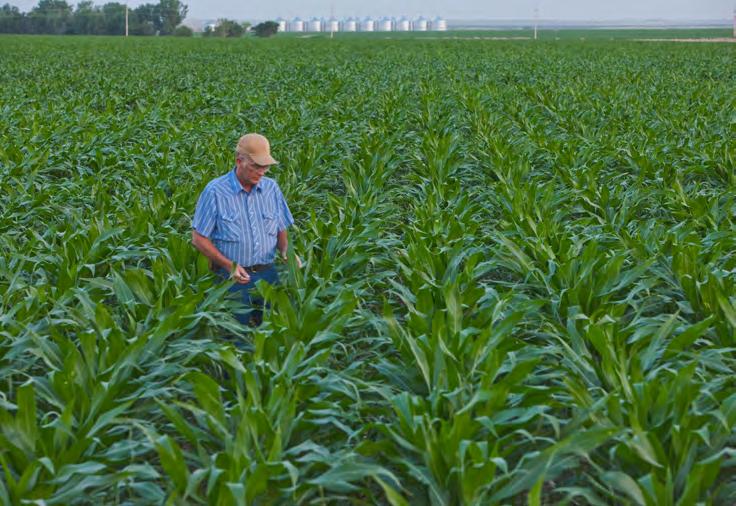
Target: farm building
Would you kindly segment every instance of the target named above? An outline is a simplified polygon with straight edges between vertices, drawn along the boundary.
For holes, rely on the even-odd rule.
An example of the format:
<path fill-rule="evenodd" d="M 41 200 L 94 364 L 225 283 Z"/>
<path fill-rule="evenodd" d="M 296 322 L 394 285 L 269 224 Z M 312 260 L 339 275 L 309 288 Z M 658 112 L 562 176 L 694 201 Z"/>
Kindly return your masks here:
<path fill-rule="evenodd" d="M 349 32 L 356 32 L 357 30 L 358 21 L 354 18 L 350 17 L 343 21 L 342 26 L 342 31 Z"/>
<path fill-rule="evenodd" d="M 319 18 L 313 17 L 308 23 L 308 27 L 307 31 L 312 32 L 321 32 L 322 30 L 322 22 Z"/>
<path fill-rule="evenodd" d="M 416 31 L 427 31 L 428 29 L 428 21 L 425 17 L 420 17 L 413 22 L 413 30 Z"/>
<path fill-rule="evenodd" d="M 304 21 L 300 18 L 296 17 L 298 18 L 295 18 L 289 23 L 288 27 L 288 31 L 293 32 L 304 32 L 305 30 L 305 25 Z"/>
<path fill-rule="evenodd" d="M 396 31 L 405 32 L 407 32 L 411 30 L 411 24 L 408 18 L 404 17 L 403 17 L 396 21 L 396 22 L 394 26 Z"/>
<path fill-rule="evenodd" d="M 444 18 L 437 17 L 432 21 L 430 26 L 430 30 L 435 31 L 447 31 L 447 22 Z"/>
<path fill-rule="evenodd" d="M 376 22 L 371 18 L 367 17 L 361 22 L 360 29 L 363 32 L 373 32 L 375 29 Z"/>

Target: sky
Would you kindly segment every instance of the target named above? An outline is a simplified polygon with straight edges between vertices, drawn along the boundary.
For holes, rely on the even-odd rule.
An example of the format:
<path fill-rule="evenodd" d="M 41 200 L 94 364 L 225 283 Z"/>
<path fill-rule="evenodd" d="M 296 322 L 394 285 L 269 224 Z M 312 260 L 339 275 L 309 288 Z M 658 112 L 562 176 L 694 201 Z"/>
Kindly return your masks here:
<path fill-rule="evenodd" d="M 441 16 L 447 19 L 471 19 L 498 20 L 533 19 L 534 9 L 539 8 L 539 19 L 571 21 L 599 21 L 659 19 L 679 21 L 690 20 L 726 20 L 732 18 L 736 0 L 487 0 L 369 0 L 273 0 L 266 2 L 250 2 L 242 0 L 182 0 L 189 8 L 188 18 L 203 19 L 228 18 L 242 20 L 254 20 L 273 19 L 280 16 L 288 19 L 298 16 L 304 18 L 328 16 L 333 12 L 336 17 L 363 16 L 379 17 L 388 16 L 430 17 Z M 37 4 L 37 0 L 2 0 L 27 11 Z M 143 3 L 157 3 L 157 0 L 127 0 L 131 8 Z M 103 4 L 108 0 L 93 0 L 98 4 Z M 126 0 L 117 0 L 123 4 Z"/>

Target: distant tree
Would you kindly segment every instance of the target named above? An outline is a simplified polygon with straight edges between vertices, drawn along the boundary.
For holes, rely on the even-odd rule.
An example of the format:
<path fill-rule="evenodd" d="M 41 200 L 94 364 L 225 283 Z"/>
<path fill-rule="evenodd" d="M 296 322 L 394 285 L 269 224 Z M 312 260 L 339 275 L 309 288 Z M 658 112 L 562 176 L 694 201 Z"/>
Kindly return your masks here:
<path fill-rule="evenodd" d="M 273 21 L 267 21 L 260 23 L 253 28 L 256 36 L 261 37 L 269 37 L 277 33 L 279 26 L 277 22 Z"/>
<path fill-rule="evenodd" d="M 168 35 L 173 34 L 175 29 L 184 19 L 188 11 L 188 6 L 184 5 L 178 0 L 159 0 L 157 7 L 154 25 L 157 31 L 162 35 Z"/>
<path fill-rule="evenodd" d="M 175 28 L 173 35 L 180 37 L 192 37 L 193 35 L 193 30 L 189 27 L 185 25 L 180 25 Z"/>
<path fill-rule="evenodd" d="M 75 9 L 65 0 L 39 0 L 38 4 L 27 14 L 20 12 L 18 8 L 7 3 L 0 7 L 0 33 L 74 34 L 97 34 L 120 35 L 125 34 L 126 5 L 116 2 L 110 2 L 100 6 L 93 5 L 94 0 L 80 0 Z M 129 33 L 135 35 L 172 34 L 187 14 L 188 7 L 179 0 L 158 0 L 157 4 L 147 3 L 129 11 Z"/>
<path fill-rule="evenodd" d="M 240 37 L 244 34 L 245 30 L 241 24 L 235 21 L 227 19 L 219 19 L 217 25 L 214 30 L 213 35 L 220 37 Z"/>
<path fill-rule="evenodd" d="M 29 15 L 32 33 L 49 34 L 62 34 L 69 33 L 71 29 L 72 11 L 72 7 L 64 0 L 40 0 L 37 6 L 32 9 Z"/>
<path fill-rule="evenodd" d="M 133 16 L 129 16 L 129 30 L 132 35 L 155 35 L 158 30 L 157 26 L 161 26 L 158 20 L 158 6 L 155 4 L 147 4 L 149 3 L 140 5 L 133 10 Z"/>
<path fill-rule="evenodd" d="M 71 24 L 71 28 L 70 32 L 76 34 L 86 34 L 99 35 L 105 33 L 105 29 L 104 16 L 100 7 L 96 7 L 91 0 L 84 0 L 77 4 L 77 5 L 72 17 Z"/>
<path fill-rule="evenodd" d="M 104 28 L 102 30 L 105 35 L 124 35 L 125 31 L 125 16 L 126 6 L 123 4 L 115 2 L 110 2 L 103 5 L 101 9 Z M 129 12 L 129 24 L 133 21 L 134 16 L 133 12 Z"/>
<path fill-rule="evenodd" d="M 27 30 L 26 21 L 26 16 L 16 7 L 6 3 L 0 9 L 0 33 L 23 33 Z"/>

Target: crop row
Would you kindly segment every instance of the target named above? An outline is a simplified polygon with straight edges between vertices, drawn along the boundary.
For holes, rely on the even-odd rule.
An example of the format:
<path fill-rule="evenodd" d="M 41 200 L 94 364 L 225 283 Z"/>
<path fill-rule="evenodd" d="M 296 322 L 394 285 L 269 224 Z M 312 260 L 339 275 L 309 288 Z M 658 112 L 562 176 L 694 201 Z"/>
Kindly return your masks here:
<path fill-rule="evenodd" d="M 727 504 L 734 501 L 736 290 L 735 188 L 736 82 L 732 47 L 571 41 L 558 43 L 404 40 L 301 40 L 243 41 L 4 38 L 0 75 L 0 502 L 10 504 L 375 504 Z M 205 183 L 232 166 L 234 141 L 246 130 L 267 134 L 280 165 L 273 170 L 297 221 L 291 240 L 306 266 L 281 265 L 282 286 L 260 286 L 271 307 L 261 328 L 243 330 L 230 315 L 234 305 L 187 240 L 194 203 Z"/>

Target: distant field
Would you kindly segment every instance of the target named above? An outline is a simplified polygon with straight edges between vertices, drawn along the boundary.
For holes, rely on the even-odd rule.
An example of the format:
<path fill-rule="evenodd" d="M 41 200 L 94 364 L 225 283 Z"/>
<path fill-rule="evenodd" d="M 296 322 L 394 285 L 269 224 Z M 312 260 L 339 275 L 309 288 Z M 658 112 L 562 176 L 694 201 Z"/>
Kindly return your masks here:
<path fill-rule="evenodd" d="M 356 36 L 224 40 L 152 38 L 0 36 L 0 504 L 73 505 L 579 505 L 736 505 L 736 46 L 730 44 L 648 44 L 607 38 L 650 36 L 650 31 L 586 31 L 546 33 L 540 41 L 424 40 Z M 280 183 L 296 221 L 289 238 L 306 265 L 279 264 L 283 285 L 259 288 L 270 303 L 262 328 L 242 330 L 230 315 L 235 306 L 190 243 L 190 225 L 197 197 L 209 180 L 233 168 L 235 142 L 247 130 L 268 135 L 279 164 L 268 174 Z"/>
<path fill-rule="evenodd" d="M 608 39 L 614 39 L 616 40 L 625 39 L 668 38 L 672 39 L 689 38 L 717 38 L 732 37 L 733 33 L 732 29 L 711 29 L 707 28 L 683 29 L 653 29 L 607 29 L 585 30 L 553 30 L 543 32 L 546 37 L 550 36 L 564 38 Z"/>
<path fill-rule="evenodd" d="M 542 40 L 571 39 L 612 39 L 616 40 L 650 38 L 717 38 L 732 37 L 733 33 L 731 29 L 710 28 L 682 29 L 648 29 L 539 29 L 538 38 Z M 533 38 L 533 28 L 523 29 L 501 30 L 452 30 L 445 32 L 357 32 L 353 33 L 345 32 L 336 32 L 333 37 L 340 38 L 395 38 L 399 39 L 408 38 L 431 38 L 492 37 L 513 38 L 524 37 Z M 278 38 L 329 38 L 330 33 L 297 33 L 287 32 L 278 34 Z"/>

